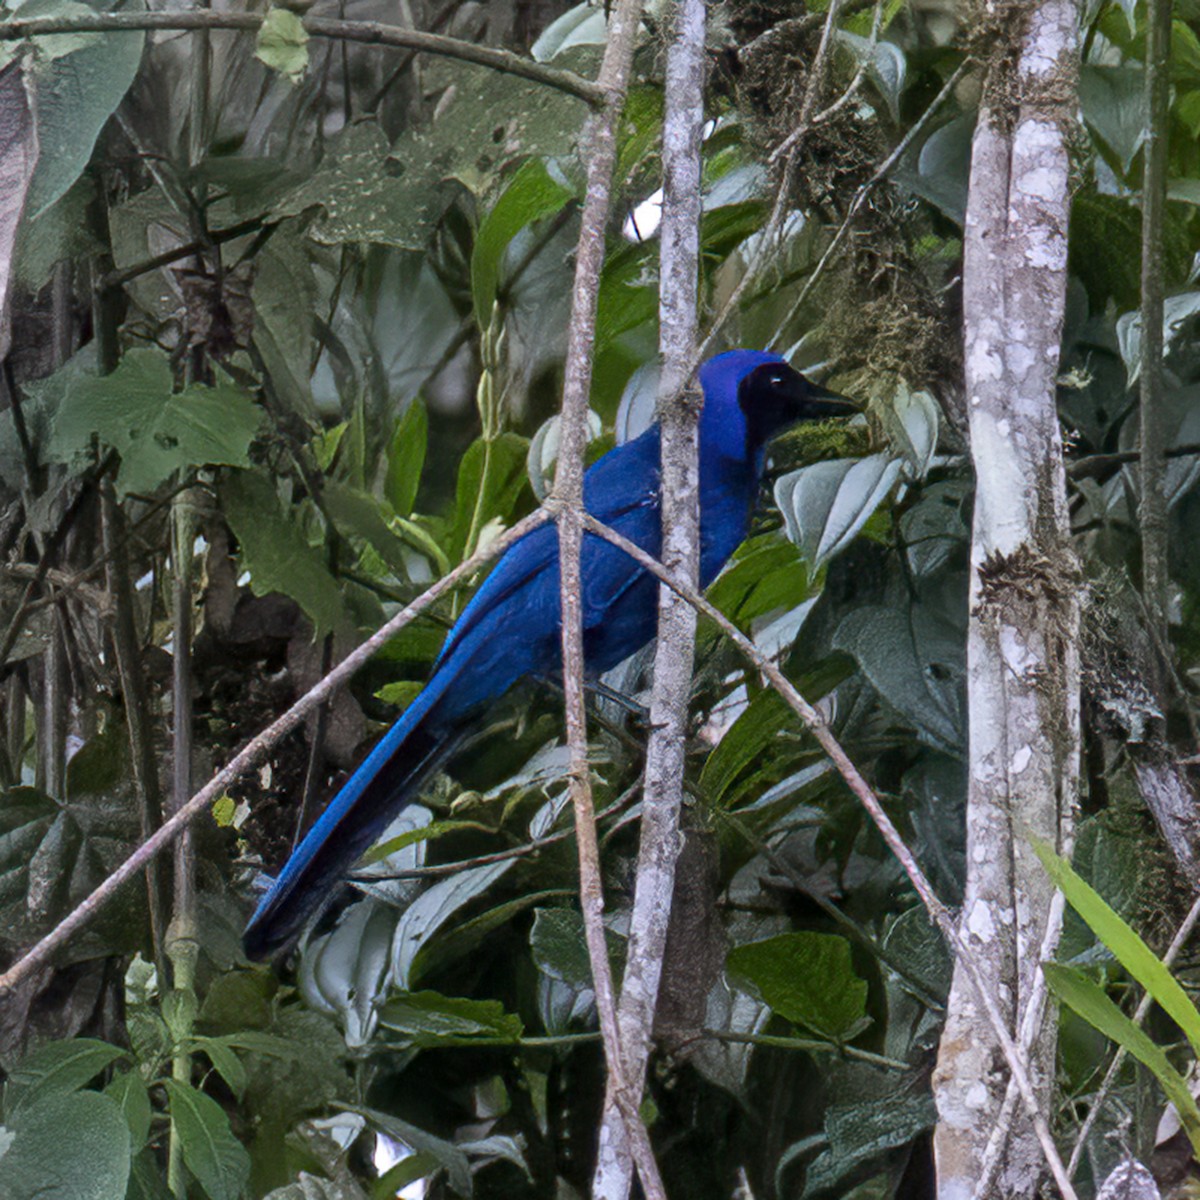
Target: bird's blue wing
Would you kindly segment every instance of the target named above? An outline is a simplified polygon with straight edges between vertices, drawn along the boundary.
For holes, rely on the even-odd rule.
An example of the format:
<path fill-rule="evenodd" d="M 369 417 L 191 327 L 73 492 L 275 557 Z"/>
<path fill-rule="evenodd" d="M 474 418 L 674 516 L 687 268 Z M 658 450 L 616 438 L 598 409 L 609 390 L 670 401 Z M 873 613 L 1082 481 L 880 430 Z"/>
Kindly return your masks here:
<path fill-rule="evenodd" d="M 443 666 L 484 625 L 509 609 L 526 623 L 533 623 L 534 608 L 552 602 L 556 628 L 559 584 L 557 528 L 551 524 L 538 528 L 511 546 L 469 602 L 444 643 L 433 670 Z M 586 473 L 584 483 L 585 507 L 599 520 L 610 525 L 650 552 L 657 555 L 660 533 L 659 500 L 659 439 L 656 427 L 602 457 Z M 625 553 L 601 542 L 594 534 L 585 537 L 583 602 L 585 624 L 603 618 L 607 606 L 622 594 L 641 570 Z M 516 603 L 517 593 L 523 593 L 520 604 Z"/>

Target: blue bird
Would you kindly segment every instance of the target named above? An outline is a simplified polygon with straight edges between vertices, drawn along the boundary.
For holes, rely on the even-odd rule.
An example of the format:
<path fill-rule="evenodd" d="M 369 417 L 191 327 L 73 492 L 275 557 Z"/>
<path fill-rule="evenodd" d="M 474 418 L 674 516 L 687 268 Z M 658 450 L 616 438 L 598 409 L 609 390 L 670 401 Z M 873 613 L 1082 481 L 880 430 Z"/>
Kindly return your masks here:
<path fill-rule="evenodd" d="M 288 946 L 337 883 L 454 749 L 481 708 L 526 676 L 553 677 L 561 668 L 558 540 L 555 527 L 547 524 L 514 543 L 500 559 L 448 634 L 425 687 L 352 775 L 292 855 L 251 918 L 243 937 L 250 958 L 264 958 Z M 705 399 L 699 426 L 700 583 L 708 586 L 746 535 L 762 482 L 766 444 L 774 436 L 799 422 L 845 415 L 855 409 L 851 403 L 807 381 L 775 353 L 736 349 L 708 360 L 698 372 Z M 624 553 L 591 533 L 585 535 L 581 559 L 584 654 L 589 675 L 605 673 L 649 642 L 656 632 L 658 581 Z M 660 554 L 660 434 L 656 426 L 607 453 L 585 473 L 584 502 L 588 511 L 657 558 Z"/>

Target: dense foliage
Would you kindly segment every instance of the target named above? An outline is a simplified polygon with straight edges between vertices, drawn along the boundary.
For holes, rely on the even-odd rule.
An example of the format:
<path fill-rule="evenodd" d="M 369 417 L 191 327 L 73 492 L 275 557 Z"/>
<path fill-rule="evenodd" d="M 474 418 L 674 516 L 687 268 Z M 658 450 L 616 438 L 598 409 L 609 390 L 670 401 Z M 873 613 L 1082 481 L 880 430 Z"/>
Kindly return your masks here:
<path fill-rule="evenodd" d="M 552 86 L 453 59 L 307 37 L 294 13 L 276 8 L 260 33 L 58 33 L 28 50 L 40 147 L 13 260 L 19 284 L 0 415 L 0 786 L 0 951 L 7 960 L 51 928 L 181 799 L 387 617 L 537 504 L 549 484 L 580 191 L 585 102 Z M 590 973 L 583 947 L 558 693 L 547 683 L 515 692 L 384 840 L 293 962 L 278 971 L 244 961 L 238 938 L 260 874 L 278 868 L 302 825 L 423 680 L 467 588 L 406 629 L 199 823 L 183 853 L 123 895 L 5 1003 L 0 1177 L 3 1196 L 161 1196 L 382 1197 L 423 1179 L 433 1195 L 585 1195 L 604 1088 Z M 996 34 L 940 7 L 844 4 L 819 100 L 828 117 L 773 160 L 798 118 L 825 23 L 820 5 L 734 0 L 711 11 L 710 127 L 703 151 L 702 299 L 710 322 L 741 278 L 751 281 L 719 333 L 722 345 L 768 345 L 871 405 L 865 422 L 784 441 L 753 533 L 709 594 L 826 712 L 948 903 L 961 898 L 967 538 L 971 513 L 956 309 L 975 75 L 954 72 Z M 951 968 L 944 946 L 859 805 L 777 695 L 702 622 L 686 784 L 688 842 L 647 1111 L 667 1186 L 679 1196 L 919 1196 L 929 1194 L 930 1075 Z M 1142 8 L 1125 0 L 1087 6 L 1061 411 L 1069 435 L 1072 515 L 1089 586 L 1087 772 L 1076 868 L 1161 953 L 1178 918 L 1181 883 L 1136 793 L 1136 745 L 1169 757 L 1196 753 L 1195 672 L 1200 670 L 1200 565 L 1189 549 L 1200 517 L 1196 251 L 1200 244 L 1200 11 L 1182 1 L 1174 33 L 1166 283 L 1173 617 L 1170 648 L 1141 644 L 1133 395 L 1138 338 Z M 662 110 L 662 12 L 649 12 L 619 150 L 620 220 L 611 227 L 596 330 L 593 453 L 632 436 L 653 417 L 657 299 L 654 207 Z M 645 655 L 618 670 L 595 700 L 593 757 L 614 963 L 623 957 L 645 727 Z M 538 62 L 592 76 L 605 30 L 603 6 L 411 4 L 416 26 L 519 47 Z M 1086 1149 L 1084 1175 L 1101 1179 L 1125 1142 L 1151 1142 L 1161 1103 L 1152 1075 L 1127 1067 Z M 1083 1119 L 1107 1058 L 1101 1023 L 1064 1015 L 1058 1131 L 1068 1139 Z M 1101 984 L 1128 1008 L 1128 975 L 1082 922 L 1067 925 L 1060 992 Z M 1145 675 L 1169 676 L 1167 710 L 1137 709 Z M 19 14 L 78 15 L 79 3 L 30 0 Z M 916 134 L 886 179 L 872 179 L 885 155 Z"/>

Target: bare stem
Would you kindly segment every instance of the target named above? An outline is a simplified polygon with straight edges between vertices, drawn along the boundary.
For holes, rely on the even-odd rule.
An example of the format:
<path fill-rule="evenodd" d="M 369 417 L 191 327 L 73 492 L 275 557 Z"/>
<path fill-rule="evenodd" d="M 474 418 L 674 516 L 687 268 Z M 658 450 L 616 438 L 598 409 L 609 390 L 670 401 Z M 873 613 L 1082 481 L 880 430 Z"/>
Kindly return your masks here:
<path fill-rule="evenodd" d="M 1172 14 L 1171 0 L 1148 0 L 1145 60 L 1145 102 L 1146 108 L 1142 199 L 1140 389 L 1141 494 L 1139 512 L 1142 540 L 1143 590 L 1151 624 L 1162 641 L 1166 640 L 1169 576 L 1164 452 L 1165 436 L 1163 405 L 1163 235 L 1167 179 L 1168 119 L 1170 79 L 1169 66 Z"/>
<path fill-rule="evenodd" d="M 598 79 L 608 100 L 586 130 L 587 179 L 577 249 L 564 378 L 560 448 L 553 494 L 560 507 L 558 521 L 560 556 L 564 701 L 569 760 L 570 791 L 575 814 L 580 881 L 580 899 L 609 1081 L 648 1198 L 665 1196 L 628 1074 L 617 1024 L 613 979 L 607 953 L 603 921 L 604 903 L 590 776 L 584 690 L 581 560 L 583 517 L 583 471 L 596 310 L 617 151 L 617 136 L 642 9 L 641 0 L 620 0 L 611 10 L 606 48 Z"/>

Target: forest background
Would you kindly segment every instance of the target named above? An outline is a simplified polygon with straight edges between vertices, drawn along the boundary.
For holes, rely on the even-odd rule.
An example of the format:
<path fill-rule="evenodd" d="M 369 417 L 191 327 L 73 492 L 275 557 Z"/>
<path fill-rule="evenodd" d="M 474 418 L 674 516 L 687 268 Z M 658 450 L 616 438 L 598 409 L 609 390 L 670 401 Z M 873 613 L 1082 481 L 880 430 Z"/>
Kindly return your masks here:
<path fill-rule="evenodd" d="M 1193 790 L 1200 753 L 1200 353 L 1200 10 L 1192 0 L 789 3 L 328 2 L 296 7 L 94 8 L 75 0 L 32 0 L 0 13 L 0 1059 L 0 1197 L 334 1200 L 411 1196 L 893 1197 L 1185 1195 L 1200 1133 L 1194 1089 L 1200 829 Z M 568 569 L 580 541 L 580 466 L 647 426 L 664 419 L 671 542 L 660 639 L 585 703 L 578 670 L 513 694 L 355 874 L 353 886 L 288 964 L 248 964 L 239 943 L 257 889 L 371 740 L 411 700 L 482 570 L 532 520 L 557 519 Z M 778 445 L 752 535 L 703 600 L 689 585 L 691 373 L 699 357 L 733 345 L 768 347 L 866 406 L 856 424 L 810 430 Z"/>

